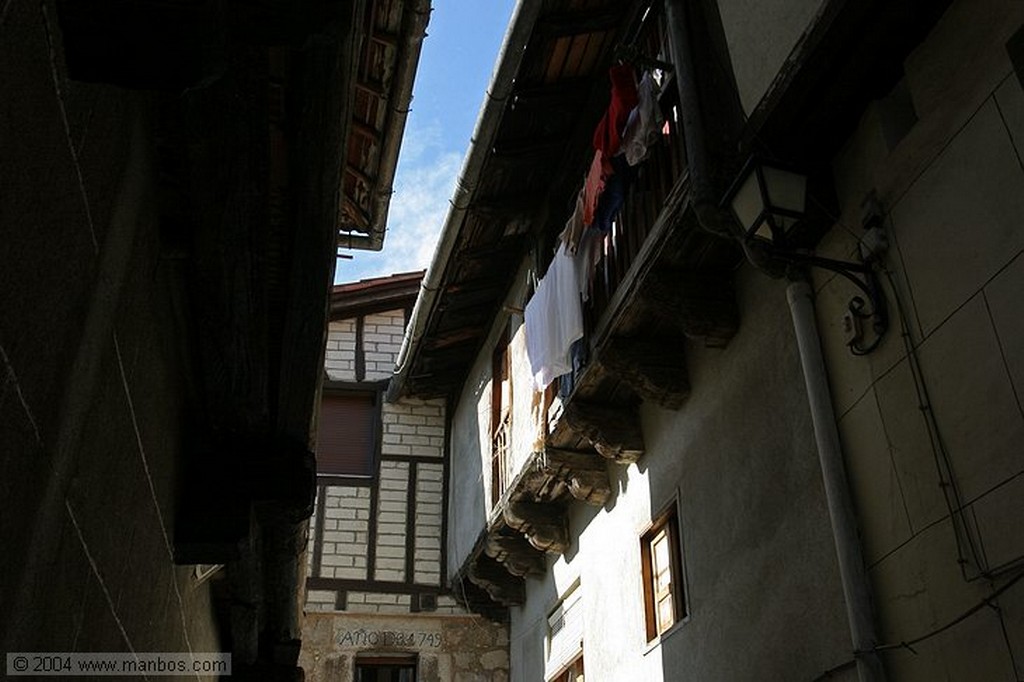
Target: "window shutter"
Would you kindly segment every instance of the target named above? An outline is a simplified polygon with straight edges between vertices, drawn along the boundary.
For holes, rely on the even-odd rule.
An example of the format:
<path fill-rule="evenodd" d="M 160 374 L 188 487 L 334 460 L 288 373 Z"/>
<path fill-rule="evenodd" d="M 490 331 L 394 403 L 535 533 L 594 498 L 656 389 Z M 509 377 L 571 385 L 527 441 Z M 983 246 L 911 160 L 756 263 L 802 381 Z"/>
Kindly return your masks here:
<path fill-rule="evenodd" d="M 579 655 L 582 649 L 583 631 L 583 614 L 581 606 L 581 590 L 575 586 L 548 618 L 549 642 L 548 660 L 545 669 L 545 678 L 549 679 Z"/>
<path fill-rule="evenodd" d="M 375 393 L 345 392 L 343 393 L 324 393 L 318 424 L 318 437 L 316 450 L 318 474 L 360 477 L 372 477 L 376 442 L 376 431 L 377 397 Z"/>

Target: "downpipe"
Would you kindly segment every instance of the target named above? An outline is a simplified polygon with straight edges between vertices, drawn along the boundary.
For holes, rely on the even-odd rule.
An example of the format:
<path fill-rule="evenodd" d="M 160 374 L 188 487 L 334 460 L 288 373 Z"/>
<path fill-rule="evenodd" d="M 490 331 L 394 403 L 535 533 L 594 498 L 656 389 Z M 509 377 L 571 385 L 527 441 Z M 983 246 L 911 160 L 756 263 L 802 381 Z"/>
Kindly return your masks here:
<path fill-rule="evenodd" d="M 835 415 L 833 409 L 815 316 L 812 291 L 807 281 L 794 281 L 787 287 L 787 297 L 793 322 L 804 377 L 835 546 L 858 675 L 860 682 L 885 682 L 886 678 L 883 665 L 875 648 L 878 642 L 874 626 L 870 588 L 860 543 L 856 516 L 846 474 Z"/>

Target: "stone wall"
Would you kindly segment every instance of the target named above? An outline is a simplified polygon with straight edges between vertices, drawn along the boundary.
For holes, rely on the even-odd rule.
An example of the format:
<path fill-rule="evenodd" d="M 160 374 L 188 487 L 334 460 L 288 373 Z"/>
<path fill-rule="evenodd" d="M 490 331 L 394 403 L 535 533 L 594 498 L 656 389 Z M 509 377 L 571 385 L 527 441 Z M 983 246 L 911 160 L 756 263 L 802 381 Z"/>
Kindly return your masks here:
<path fill-rule="evenodd" d="M 308 614 L 300 663 L 305 670 L 307 682 L 354 682 L 356 666 L 361 656 L 408 656 L 417 663 L 417 682 L 507 682 L 509 676 L 508 637 L 506 628 L 473 616 L 441 616 L 407 615 L 402 617 L 363 615 L 340 618 L 324 614 Z"/>

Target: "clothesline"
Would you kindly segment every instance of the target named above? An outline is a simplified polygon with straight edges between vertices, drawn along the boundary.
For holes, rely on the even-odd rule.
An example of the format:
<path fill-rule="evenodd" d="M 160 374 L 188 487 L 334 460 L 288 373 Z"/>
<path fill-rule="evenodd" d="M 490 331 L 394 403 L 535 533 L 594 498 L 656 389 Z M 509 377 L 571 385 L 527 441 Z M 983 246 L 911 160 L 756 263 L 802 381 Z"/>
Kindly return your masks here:
<path fill-rule="evenodd" d="M 583 336 L 582 301 L 587 300 L 591 274 L 601 255 L 599 248 L 621 208 L 636 173 L 636 166 L 647 157 L 648 150 L 661 132 L 662 122 L 658 105 L 658 87 L 651 71 L 645 71 L 638 84 L 632 64 L 621 64 L 610 67 L 609 78 L 611 85 L 610 102 L 592 137 L 594 155 L 573 205 L 573 210 L 560 236 L 555 256 L 524 311 L 527 352 L 536 389 L 543 390 L 557 377 L 572 371 L 571 345 Z"/>

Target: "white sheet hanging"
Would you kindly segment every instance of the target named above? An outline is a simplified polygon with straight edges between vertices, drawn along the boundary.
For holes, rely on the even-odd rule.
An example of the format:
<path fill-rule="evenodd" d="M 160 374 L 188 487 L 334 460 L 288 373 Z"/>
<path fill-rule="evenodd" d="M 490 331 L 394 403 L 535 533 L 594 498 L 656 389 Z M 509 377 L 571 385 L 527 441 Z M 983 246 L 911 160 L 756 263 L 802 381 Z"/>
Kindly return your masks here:
<path fill-rule="evenodd" d="M 533 296 L 527 304 L 524 313 L 527 351 L 535 386 L 538 390 L 544 390 L 555 378 L 572 370 L 570 351 L 571 344 L 583 336 L 583 320 L 579 289 L 578 260 L 566 252 L 564 244 L 560 244 L 545 276 L 541 279 Z"/>

